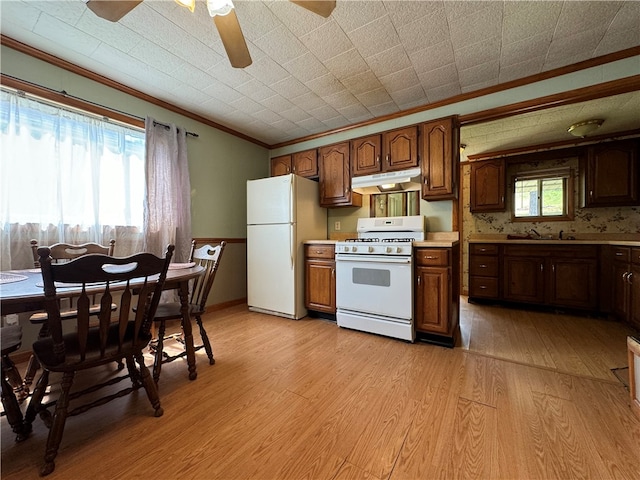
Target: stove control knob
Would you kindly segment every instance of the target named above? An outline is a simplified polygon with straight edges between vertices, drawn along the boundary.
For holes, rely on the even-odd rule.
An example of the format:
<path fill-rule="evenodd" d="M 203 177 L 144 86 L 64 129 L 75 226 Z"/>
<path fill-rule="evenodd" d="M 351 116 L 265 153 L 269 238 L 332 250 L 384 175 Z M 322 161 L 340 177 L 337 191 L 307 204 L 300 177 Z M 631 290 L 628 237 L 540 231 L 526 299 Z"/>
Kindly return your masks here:
<path fill-rule="evenodd" d="M 392 248 L 390 247 L 386 247 L 386 253 L 390 253 L 392 252 Z"/>
<path fill-rule="evenodd" d="M 368 252 L 370 253 L 374 252 L 374 247 L 370 246 L 368 248 Z"/>
<path fill-rule="evenodd" d="M 402 247 L 397 247 L 396 250 L 397 253 L 402 253 Z"/>
<path fill-rule="evenodd" d="M 352 252 L 356 252 L 357 251 L 357 247 L 355 246 L 352 247 Z"/>

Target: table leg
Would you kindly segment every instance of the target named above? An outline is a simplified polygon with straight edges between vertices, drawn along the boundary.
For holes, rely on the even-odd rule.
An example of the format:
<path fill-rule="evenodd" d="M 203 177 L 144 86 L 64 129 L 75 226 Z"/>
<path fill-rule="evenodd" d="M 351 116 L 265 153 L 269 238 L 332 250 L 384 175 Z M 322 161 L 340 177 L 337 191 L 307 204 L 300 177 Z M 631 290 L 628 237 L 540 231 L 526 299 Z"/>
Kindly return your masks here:
<path fill-rule="evenodd" d="M 188 289 L 189 285 L 188 281 L 182 281 L 178 290 L 181 304 L 182 322 L 187 358 L 189 375 L 189 380 L 195 380 L 197 376 L 194 344 L 190 314 L 189 313 L 189 293 Z"/>

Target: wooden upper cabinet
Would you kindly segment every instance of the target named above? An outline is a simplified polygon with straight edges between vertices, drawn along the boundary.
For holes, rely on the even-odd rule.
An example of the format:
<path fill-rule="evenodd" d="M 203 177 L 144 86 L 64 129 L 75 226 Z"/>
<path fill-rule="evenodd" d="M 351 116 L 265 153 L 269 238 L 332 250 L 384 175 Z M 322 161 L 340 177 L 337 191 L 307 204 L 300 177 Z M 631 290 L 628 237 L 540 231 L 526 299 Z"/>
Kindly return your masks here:
<path fill-rule="evenodd" d="M 293 173 L 297 174 L 297 175 L 309 178 L 318 178 L 318 168 L 317 149 L 307 150 L 308 151 L 297 152 L 292 155 L 292 159 Z"/>
<path fill-rule="evenodd" d="M 362 206 L 362 195 L 351 191 L 350 159 L 349 154 L 350 153 L 349 142 L 342 143 L 321 147 L 318 151 L 318 156 L 320 180 L 320 206 L 325 207 L 348 206 Z"/>
<path fill-rule="evenodd" d="M 504 160 L 498 159 L 471 163 L 470 188 L 470 211 L 473 213 L 482 212 L 505 211 L 505 206 L 506 170 Z"/>
<path fill-rule="evenodd" d="M 350 142 L 351 150 L 351 158 L 352 176 L 358 176 L 380 173 L 382 167 L 381 160 L 381 135 L 378 134 L 356 139 Z"/>
<path fill-rule="evenodd" d="M 638 165 L 638 148 L 639 142 L 635 140 L 610 142 L 588 146 L 587 151 L 584 205 L 586 207 L 615 206 L 628 206 L 640 204 L 640 169 Z"/>
<path fill-rule="evenodd" d="M 382 151 L 384 164 L 381 171 L 392 171 L 408 169 L 419 165 L 418 150 L 418 129 L 417 125 L 411 126 L 389 131 L 383 132 L 382 137 Z"/>
<path fill-rule="evenodd" d="M 447 200 L 457 198 L 457 182 L 459 163 L 459 128 L 457 117 L 448 117 L 420 125 L 420 137 L 419 149 L 421 161 L 422 185 L 422 197 L 426 200 Z"/>
<path fill-rule="evenodd" d="M 278 176 L 287 174 L 292 173 L 292 155 L 285 155 L 271 158 L 271 176 Z"/>

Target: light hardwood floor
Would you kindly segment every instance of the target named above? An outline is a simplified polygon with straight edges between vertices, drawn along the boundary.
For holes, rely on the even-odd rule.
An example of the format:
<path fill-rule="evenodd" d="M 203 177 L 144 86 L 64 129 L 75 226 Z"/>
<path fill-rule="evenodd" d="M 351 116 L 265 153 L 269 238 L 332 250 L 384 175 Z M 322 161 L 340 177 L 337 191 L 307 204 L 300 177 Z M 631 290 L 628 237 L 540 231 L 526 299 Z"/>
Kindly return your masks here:
<path fill-rule="evenodd" d="M 333 322 L 315 319 L 291 320 L 254 313 L 240 306 L 209 314 L 205 318 L 217 363 L 210 367 L 203 354 L 198 354 L 198 379 L 189 382 L 185 363 L 179 360 L 163 367 L 159 388 L 165 416 L 156 418 L 141 391 L 69 420 L 51 479 L 392 479 L 472 478 L 499 479 L 640 478 L 640 421 L 629 411 L 629 393 L 608 369 L 626 366 L 625 327 L 602 320 L 472 305 L 462 300 L 462 341 L 456 349 L 401 341 L 338 328 Z M 16 445 L 4 417 L 2 421 L 2 480 L 38 478 L 47 431 L 39 419 L 30 438 Z"/>

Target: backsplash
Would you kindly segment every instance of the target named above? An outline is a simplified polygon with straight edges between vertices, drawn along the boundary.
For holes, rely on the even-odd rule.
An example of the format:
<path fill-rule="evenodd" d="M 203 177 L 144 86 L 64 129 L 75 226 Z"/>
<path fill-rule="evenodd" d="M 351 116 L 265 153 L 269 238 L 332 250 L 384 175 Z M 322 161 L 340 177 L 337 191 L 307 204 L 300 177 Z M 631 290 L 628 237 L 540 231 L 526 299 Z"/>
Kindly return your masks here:
<path fill-rule="evenodd" d="M 463 172 L 464 176 L 462 198 L 464 207 L 463 224 L 464 238 L 468 239 L 471 234 L 502 234 L 525 233 L 534 227 L 541 235 L 550 234 L 556 236 L 561 229 L 565 235 L 602 233 L 613 234 L 621 234 L 640 233 L 640 207 L 615 207 L 579 208 L 582 190 L 577 173 L 574 177 L 575 186 L 574 191 L 576 208 L 574 219 L 570 221 L 530 222 L 511 222 L 509 187 L 507 189 L 507 207 L 505 212 L 497 212 L 477 214 L 470 214 L 470 165 L 463 165 Z M 570 167 L 578 173 L 578 159 L 574 157 L 551 161 L 516 164 L 507 166 L 507 183 L 516 172 L 565 167 Z"/>

